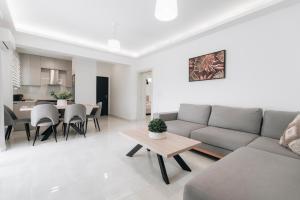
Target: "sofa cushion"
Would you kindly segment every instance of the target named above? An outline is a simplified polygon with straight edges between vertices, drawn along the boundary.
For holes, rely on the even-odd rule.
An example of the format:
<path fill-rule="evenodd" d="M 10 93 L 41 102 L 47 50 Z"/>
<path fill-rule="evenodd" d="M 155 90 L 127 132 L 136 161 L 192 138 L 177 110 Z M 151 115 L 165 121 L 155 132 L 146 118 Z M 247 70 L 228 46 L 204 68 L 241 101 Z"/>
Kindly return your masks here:
<path fill-rule="evenodd" d="M 191 138 L 202 142 L 211 145 L 233 151 L 240 147 L 246 146 L 247 145 L 256 138 L 258 137 L 257 135 L 249 133 L 238 131 L 220 128 L 214 127 L 208 127 L 200 129 L 191 132 Z"/>
<path fill-rule="evenodd" d="M 207 126 L 201 124 L 195 123 L 179 120 L 174 120 L 172 121 L 167 121 L 165 122 L 167 126 L 167 130 L 168 132 L 177 134 L 182 136 L 189 137 L 190 137 L 190 135 L 191 131 L 205 127 Z"/>
<path fill-rule="evenodd" d="M 248 143 L 248 147 L 254 148 L 257 149 L 262 150 L 273 153 L 291 157 L 295 158 L 300 159 L 300 156 L 297 155 L 287 148 L 284 147 L 279 144 L 279 140 L 274 139 L 266 137 L 260 137 L 256 139 L 249 144 Z"/>
<path fill-rule="evenodd" d="M 264 117 L 263 122 L 261 135 L 267 137 L 268 137 L 279 140 L 282 135 L 289 124 L 289 123 L 293 121 L 294 119 L 299 113 L 295 112 L 272 111 L 265 111 L 264 113 Z"/>
<path fill-rule="evenodd" d="M 185 104 L 181 104 L 180 107 L 178 114 L 178 120 L 188 121 L 191 122 L 198 123 L 202 124 L 207 125 L 211 110 L 211 106 L 207 105 L 201 105 Z"/>
<path fill-rule="evenodd" d="M 279 144 L 285 146 L 286 148 L 289 144 L 290 143 L 300 138 L 300 115 L 297 115 L 295 119 L 290 123 L 284 133 L 281 137 L 279 143 Z"/>
<path fill-rule="evenodd" d="M 220 106 L 212 106 L 212 109 L 208 125 L 217 127 L 230 129 L 247 132 L 257 134 L 259 135 L 262 118 L 262 110 L 258 108 L 239 108 Z"/>
<path fill-rule="evenodd" d="M 285 199 L 294 200 L 298 200 L 300 196 L 300 192 L 299 188 L 300 182 L 300 175 L 299 171 L 300 167 L 300 161 L 296 159 L 291 158 L 247 147 L 244 147 L 239 149 L 213 164 L 199 175 L 195 177 L 185 185 L 183 200 L 265 200 L 280 200 Z"/>

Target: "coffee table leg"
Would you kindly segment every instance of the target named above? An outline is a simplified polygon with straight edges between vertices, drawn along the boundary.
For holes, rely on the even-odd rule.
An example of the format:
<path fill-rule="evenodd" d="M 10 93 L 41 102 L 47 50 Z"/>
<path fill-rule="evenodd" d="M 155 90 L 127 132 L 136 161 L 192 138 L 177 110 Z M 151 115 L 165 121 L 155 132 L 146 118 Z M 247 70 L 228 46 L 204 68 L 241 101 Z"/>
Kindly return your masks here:
<path fill-rule="evenodd" d="M 126 154 L 126 156 L 132 157 L 134 154 L 142 148 L 142 145 L 138 144 L 131 150 L 131 151 Z"/>
<path fill-rule="evenodd" d="M 191 172 L 191 170 L 187 164 L 185 162 L 179 155 L 175 155 L 174 158 L 181 167 L 182 169 L 187 171 Z"/>
<path fill-rule="evenodd" d="M 166 184 L 169 184 L 169 180 L 166 170 L 164 163 L 163 157 L 161 155 L 157 154 L 157 156 L 161 172 L 163 180 L 164 180 Z"/>

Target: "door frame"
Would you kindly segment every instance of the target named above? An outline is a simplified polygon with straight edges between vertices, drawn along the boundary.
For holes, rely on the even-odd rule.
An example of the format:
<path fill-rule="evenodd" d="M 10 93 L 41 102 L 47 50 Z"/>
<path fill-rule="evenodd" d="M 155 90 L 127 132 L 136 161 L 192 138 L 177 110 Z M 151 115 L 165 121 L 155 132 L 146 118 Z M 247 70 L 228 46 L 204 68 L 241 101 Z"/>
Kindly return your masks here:
<path fill-rule="evenodd" d="M 97 75 L 96 78 L 96 99 L 97 97 L 97 77 L 104 77 L 108 78 L 108 115 L 110 115 L 110 112 L 111 108 L 110 110 L 111 100 L 111 80 L 110 75 Z"/>
<path fill-rule="evenodd" d="M 153 80 L 154 78 L 152 69 L 150 69 L 146 71 L 142 71 L 138 72 L 138 88 L 137 111 L 137 119 L 141 120 L 146 119 L 146 101 L 145 97 L 146 95 L 145 91 L 146 89 L 145 85 L 144 74 L 151 72 L 152 84 L 152 89 L 151 94 L 152 92 L 151 99 L 151 117 L 153 114 Z"/>

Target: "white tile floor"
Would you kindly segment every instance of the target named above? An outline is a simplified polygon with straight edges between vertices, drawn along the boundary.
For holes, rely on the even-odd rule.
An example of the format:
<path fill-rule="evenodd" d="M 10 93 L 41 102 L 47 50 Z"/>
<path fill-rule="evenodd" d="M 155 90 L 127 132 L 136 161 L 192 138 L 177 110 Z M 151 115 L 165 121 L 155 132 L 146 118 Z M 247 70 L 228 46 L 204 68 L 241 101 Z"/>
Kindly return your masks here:
<path fill-rule="evenodd" d="M 158 200 L 171 199 L 173 200 L 182 199 L 183 188 L 186 182 L 213 163 L 214 161 L 204 156 L 191 152 L 186 152 L 182 154 L 183 158 L 192 169 L 191 173 L 182 170 L 173 159 L 164 159 L 171 184 L 167 185 L 162 181 L 156 155 L 143 149 L 138 152 L 132 159 L 124 155 L 135 145 L 135 143 L 119 134 L 119 130 L 140 126 L 144 126 L 146 122 L 133 122 L 111 117 L 106 117 L 101 120 L 101 133 L 97 132 L 94 128 L 93 123 L 90 123 L 89 130 L 86 138 L 71 133 L 68 142 L 61 135 L 61 131 L 57 144 L 52 137 L 46 142 L 37 141 L 36 146 L 32 147 L 32 141 L 26 142 L 25 132 L 17 132 L 13 133 L 6 152 L 0 152 L 0 200 L 103 200 L 109 199 L 113 200 L 122 199 L 130 200 L 153 199 Z"/>

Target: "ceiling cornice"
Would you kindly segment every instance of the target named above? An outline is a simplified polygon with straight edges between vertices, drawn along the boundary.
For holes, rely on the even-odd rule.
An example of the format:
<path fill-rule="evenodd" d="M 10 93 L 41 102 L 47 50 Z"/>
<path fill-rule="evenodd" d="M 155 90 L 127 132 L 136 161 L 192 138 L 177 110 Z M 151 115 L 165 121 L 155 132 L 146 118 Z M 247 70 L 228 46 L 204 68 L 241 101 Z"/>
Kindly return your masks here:
<path fill-rule="evenodd" d="M 70 36 L 55 32 L 51 30 L 39 30 L 34 27 L 30 27 L 23 25 L 17 25 L 13 22 L 16 32 L 23 33 L 58 41 L 78 46 L 100 51 L 117 55 L 124 56 L 131 58 L 139 58 L 158 51 L 175 45 L 179 43 L 187 40 L 191 38 L 197 37 L 216 29 L 219 27 L 225 27 L 226 24 L 232 24 L 232 22 L 239 21 L 265 9 L 275 7 L 281 7 L 298 1 L 294 0 L 266 0 L 261 2 L 256 1 L 235 9 L 218 17 L 207 22 L 205 24 L 201 24 L 174 36 L 168 38 L 168 39 L 160 41 L 150 46 L 148 46 L 135 52 L 123 49 L 119 52 L 111 52 L 106 44 L 101 44 L 94 41 L 90 41 L 83 38 L 79 38 Z M 9 4 L 8 7 L 9 10 Z"/>

